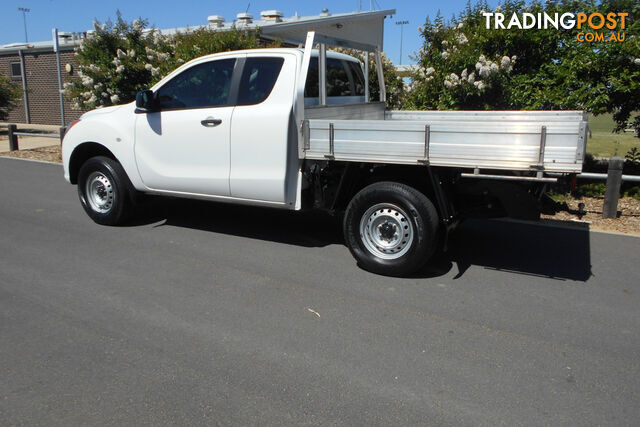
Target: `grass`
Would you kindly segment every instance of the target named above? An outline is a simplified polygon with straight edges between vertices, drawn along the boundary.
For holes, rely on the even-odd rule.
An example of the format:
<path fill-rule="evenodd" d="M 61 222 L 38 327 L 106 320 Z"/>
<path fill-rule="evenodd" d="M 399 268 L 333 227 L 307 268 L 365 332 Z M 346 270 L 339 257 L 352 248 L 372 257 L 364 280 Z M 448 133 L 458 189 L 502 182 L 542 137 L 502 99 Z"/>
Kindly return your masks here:
<path fill-rule="evenodd" d="M 586 149 L 588 153 L 596 157 L 606 157 L 619 156 L 624 158 L 625 154 L 633 147 L 640 147 L 640 138 L 635 137 L 634 133 L 629 132 L 613 133 L 612 130 L 616 125 L 612 118 L 611 114 L 606 114 L 595 116 L 589 114 L 589 125 L 593 137 L 588 139 Z"/>

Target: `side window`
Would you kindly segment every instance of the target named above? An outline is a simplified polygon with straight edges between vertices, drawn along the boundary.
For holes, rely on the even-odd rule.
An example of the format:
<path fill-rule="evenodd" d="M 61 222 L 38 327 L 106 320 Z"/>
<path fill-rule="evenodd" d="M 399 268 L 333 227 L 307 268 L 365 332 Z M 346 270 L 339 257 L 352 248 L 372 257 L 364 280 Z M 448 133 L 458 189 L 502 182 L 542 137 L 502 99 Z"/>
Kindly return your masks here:
<path fill-rule="evenodd" d="M 166 110 L 214 107 L 227 105 L 232 75 L 236 59 L 226 59 L 199 64 L 182 72 L 160 88 L 155 95 L 161 109 Z"/>
<path fill-rule="evenodd" d="M 319 97 L 319 79 L 318 58 L 313 56 L 310 60 L 308 72 L 306 81 L 305 85 L 305 89 L 304 96 L 308 98 L 315 98 Z"/>
<path fill-rule="evenodd" d="M 283 58 L 269 57 L 262 57 L 258 58 L 246 58 L 242 76 L 240 81 L 237 105 L 251 105 L 258 104 L 266 100 L 271 93 L 282 67 L 284 60 Z"/>

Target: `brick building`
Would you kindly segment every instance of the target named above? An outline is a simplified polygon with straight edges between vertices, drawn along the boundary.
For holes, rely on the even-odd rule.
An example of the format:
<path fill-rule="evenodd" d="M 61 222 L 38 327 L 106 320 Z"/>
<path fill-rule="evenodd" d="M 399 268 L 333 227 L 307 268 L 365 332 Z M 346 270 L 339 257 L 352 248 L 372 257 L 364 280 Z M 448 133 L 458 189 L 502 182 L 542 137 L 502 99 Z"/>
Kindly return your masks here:
<path fill-rule="evenodd" d="M 321 14 L 312 16 L 296 16 L 285 18 L 281 12 L 274 10 L 266 10 L 261 12 L 260 20 L 254 20 L 250 13 L 239 13 L 234 21 L 226 22 L 221 15 L 212 15 L 208 17 L 208 25 L 161 30 L 162 35 L 188 31 L 204 27 L 217 31 L 224 31 L 232 28 L 253 29 L 260 28 L 260 34 L 263 39 L 270 40 L 279 39 L 286 45 L 297 46 L 308 30 L 322 30 L 328 39 L 335 37 L 343 39 L 358 38 L 358 34 L 365 32 L 379 33 L 375 45 L 362 47 L 366 49 L 382 48 L 382 33 L 379 29 L 383 27 L 385 17 L 395 14 L 395 10 L 367 11 L 333 14 L 324 9 Z M 16 107 L 9 113 L 8 122 L 61 125 L 61 120 L 56 57 L 52 41 L 29 43 L 16 43 L 0 46 L 0 72 L 23 88 L 23 96 Z M 60 33 L 59 43 L 62 83 L 77 79 L 77 74 L 74 50 L 88 33 Z M 66 122 L 77 119 L 84 111 L 71 109 L 71 103 L 64 99 L 64 113 Z"/>
<path fill-rule="evenodd" d="M 53 50 L 53 42 L 36 42 L 38 43 L 19 44 L 17 43 L 0 47 L 0 73 L 6 76 L 23 89 L 23 96 L 14 109 L 9 112 L 8 122 L 19 123 L 50 124 L 61 124 L 56 56 Z M 76 74 L 76 67 L 73 49 L 79 44 L 79 39 L 67 40 L 61 38 L 60 51 L 61 73 L 63 83 L 73 80 Z M 64 101 L 65 118 L 67 122 L 76 119 L 81 115 L 82 111 L 72 109 L 70 102 Z"/>

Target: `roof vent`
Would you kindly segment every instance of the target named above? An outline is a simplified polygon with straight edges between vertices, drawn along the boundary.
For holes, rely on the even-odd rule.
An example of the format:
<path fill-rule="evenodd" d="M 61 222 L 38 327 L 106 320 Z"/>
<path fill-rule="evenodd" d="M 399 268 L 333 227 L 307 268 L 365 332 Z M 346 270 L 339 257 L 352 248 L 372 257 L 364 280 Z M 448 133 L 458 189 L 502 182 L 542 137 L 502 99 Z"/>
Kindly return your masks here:
<path fill-rule="evenodd" d="M 64 44 L 68 43 L 73 41 L 73 36 L 71 32 L 62 32 L 62 31 L 58 33 L 59 43 Z"/>
<path fill-rule="evenodd" d="M 223 16 L 219 15 L 211 15 L 207 17 L 207 19 L 210 25 L 218 27 L 222 27 L 225 20 Z"/>
<path fill-rule="evenodd" d="M 323 8 L 321 13 L 320 16 L 329 16 L 332 14 L 330 14 L 328 9 L 327 8 Z"/>
<path fill-rule="evenodd" d="M 236 15 L 237 20 L 239 24 L 245 24 L 243 25 L 249 24 L 251 23 L 253 19 L 253 15 L 249 13 L 244 12 L 244 13 L 241 12 Z"/>
<path fill-rule="evenodd" d="M 277 10 L 265 10 L 260 13 L 262 20 L 266 21 L 277 22 L 281 22 L 283 17 L 284 16 L 282 12 Z"/>

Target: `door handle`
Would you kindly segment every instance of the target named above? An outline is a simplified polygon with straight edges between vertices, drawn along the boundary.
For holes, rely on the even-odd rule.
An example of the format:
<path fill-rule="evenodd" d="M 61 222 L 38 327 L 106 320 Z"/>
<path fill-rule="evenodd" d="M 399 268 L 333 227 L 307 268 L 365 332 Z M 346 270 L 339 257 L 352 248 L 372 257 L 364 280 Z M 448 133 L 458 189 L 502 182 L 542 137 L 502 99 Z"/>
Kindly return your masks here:
<path fill-rule="evenodd" d="M 201 124 L 206 127 L 214 127 L 221 124 L 222 122 L 222 120 L 209 117 L 207 119 L 201 120 Z"/>

